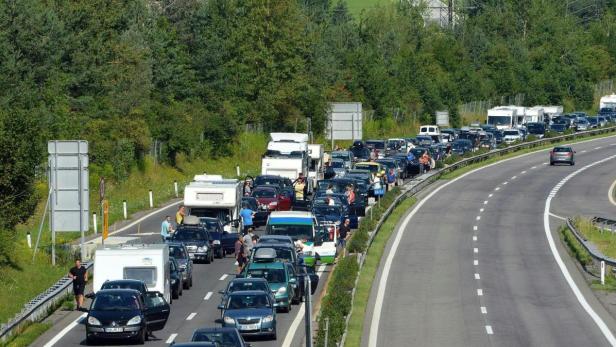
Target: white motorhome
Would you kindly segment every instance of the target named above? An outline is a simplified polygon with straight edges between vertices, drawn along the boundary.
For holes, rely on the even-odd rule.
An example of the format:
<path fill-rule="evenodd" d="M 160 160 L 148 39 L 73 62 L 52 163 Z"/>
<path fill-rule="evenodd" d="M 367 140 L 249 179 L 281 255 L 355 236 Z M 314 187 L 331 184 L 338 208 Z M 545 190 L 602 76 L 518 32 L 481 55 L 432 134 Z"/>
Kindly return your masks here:
<path fill-rule="evenodd" d="M 323 179 L 324 152 L 323 145 L 319 144 L 308 144 L 308 151 L 310 159 L 310 163 L 309 168 L 308 177 L 313 187 L 316 186 L 316 182 Z"/>
<path fill-rule="evenodd" d="M 231 222 L 240 218 L 239 213 L 241 208 L 242 188 L 241 183 L 235 179 L 224 179 L 219 175 L 196 175 L 194 181 L 185 187 L 184 192 L 184 205 L 187 210 L 187 214 L 199 217 L 210 217 L 217 218 L 223 223 Z M 225 225 L 225 230 L 230 231 L 231 225 Z"/>
<path fill-rule="evenodd" d="M 308 148 L 308 135 L 299 133 L 270 133 L 271 140 L 268 144 L 267 150 L 262 159 L 262 166 L 261 175 L 276 175 L 294 180 L 298 178 L 301 172 L 307 178 L 309 173 L 310 159 Z M 312 192 L 312 182 L 308 179 L 308 192 Z"/>
<path fill-rule="evenodd" d="M 563 110 L 564 112 L 563 106 L 548 106 L 538 105 L 537 107 L 543 108 L 544 115 L 548 120 L 552 120 L 555 116 L 556 117 L 563 115 Z M 544 123 L 546 121 L 545 117 L 544 119 Z"/>
<path fill-rule="evenodd" d="M 113 280 L 131 279 L 144 281 L 149 290 L 161 292 L 167 302 L 171 302 L 171 288 L 169 256 L 169 247 L 165 244 L 145 244 L 139 245 L 123 244 L 125 245 L 101 246 L 95 251 L 93 277 L 94 281 L 93 285 L 93 289 L 95 293 L 99 290 L 106 281 Z"/>
<path fill-rule="evenodd" d="M 616 94 L 611 94 L 613 95 L 608 95 L 601 97 L 600 102 L 599 109 L 606 108 L 616 108 Z"/>
<path fill-rule="evenodd" d="M 487 119 L 487 124 L 495 126 L 499 130 L 516 127 L 518 124 L 518 112 L 517 108 L 512 108 L 508 106 L 499 106 L 488 110 Z"/>
<path fill-rule="evenodd" d="M 526 108 L 526 110 L 524 116 L 523 124 L 530 123 L 543 123 L 544 121 L 544 108 L 541 106 L 533 106 L 535 107 Z"/>

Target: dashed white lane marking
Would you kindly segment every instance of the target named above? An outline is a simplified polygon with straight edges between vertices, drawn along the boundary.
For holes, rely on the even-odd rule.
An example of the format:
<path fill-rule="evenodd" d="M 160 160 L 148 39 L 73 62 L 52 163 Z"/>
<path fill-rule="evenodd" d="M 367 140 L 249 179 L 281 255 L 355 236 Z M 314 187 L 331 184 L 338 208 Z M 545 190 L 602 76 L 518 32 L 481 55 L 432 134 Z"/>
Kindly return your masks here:
<path fill-rule="evenodd" d="M 493 197 L 493 194 L 491 193 L 490 192 L 489 197 Z"/>
<path fill-rule="evenodd" d="M 581 153 L 585 153 L 588 151 L 586 150 L 582 150 Z"/>
<path fill-rule="evenodd" d="M 488 204 L 488 200 L 486 200 L 482 203 L 485 205 L 487 205 Z"/>
<path fill-rule="evenodd" d="M 483 296 L 483 290 L 481 289 L 477 289 L 477 295 L 479 296 Z"/>
<path fill-rule="evenodd" d="M 526 174 L 527 171 L 525 170 L 520 173 L 522 174 Z"/>
<path fill-rule="evenodd" d="M 477 241 L 477 236 L 473 236 L 473 241 Z"/>
<path fill-rule="evenodd" d="M 481 306 L 480 309 L 482 314 L 487 314 L 487 308 L 483 306 Z"/>
<path fill-rule="evenodd" d="M 490 325 L 486 325 L 485 327 L 487 335 L 488 334 L 489 335 L 493 335 L 493 330 L 491 326 Z"/>
<path fill-rule="evenodd" d="M 474 275 L 475 279 L 479 280 L 480 278 L 480 274 L 479 273 L 475 273 Z"/>
<path fill-rule="evenodd" d="M 477 226 L 473 226 L 473 230 L 476 231 L 478 230 L 478 227 Z"/>
<path fill-rule="evenodd" d="M 194 312 L 190 314 L 189 314 L 187 318 L 185 319 L 189 321 L 193 319 L 197 314 L 198 313 Z"/>
<path fill-rule="evenodd" d="M 169 337 L 166 341 L 167 344 L 169 344 L 173 343 L 175 339 L 178 335 L 177 333 L 174 333 L 169 336 Z"/>
<path fill-rule="evenodd" d="M 481 216 L 477 216 L 476 219 L 476 220 L 480 220 L 481 218 Z"/>
<path fill-rule="evenodd" d="M 512 176 L 511 179 L 514 180 L 518 177 L 516 176 Z"/>
<path fill-rule="evenodd" d="M 213 293 L 214 292 L 209 292 L 205 295 L 204 300 L 208 300 L 212 297 Z"/>
<path fill-rule="evenodd" d="M 594 148 L 596 149 L 595 150 L 601 149 L 603 147 L 599 146 Z"/>
<path fill-rule="evenodd" d="M 500 187 L 497 187 L 493 190 L 497 191 L 500 190 Z"/>
<path fill-rule="evenodd" d="M 509 183 L 506 181 L 501 184 L 506 185 Z"/>
<path fill-rule="evenodd" d="M 474 266 L 478 266 L 478 260 L 474 260 L 473 262 Z"/>
<path fill-rule="evenodd" d="M 484 208 L 480 208 L 480 212 L 484 212 Z"/>
<path fill-rule="evenodd" d="M 531 169 L 535 169 L 538 167 L 536 166 L 532 166 Z"/>
<path fill-rule="evenodd" d="M 221 281 L 225 280 L 228 276 L 227 274 L 223 274 L 219 279 Z"/>
<path fill-rule="evenodd" d="M 561 180 L 551 191 L 545 201 L 544 214 L 544 230 L 549 247 L 556 262 L 570 288 L 583 308 L 601 331 L 611 346 L 616 346 L 616 338 L 604 320 L 599 316 L 588 302 L 571 276 L 569 271 L 564 263 L 556 246 L 551 232 L 550 221 L 550 212 L 551 202 L 558 192 L 562 185 L 578 174 L 594 166 L 616 158 L 616 154 L 611 156 L 587 165 L 571 173 Z"/>
<path fill-rule="evenodd" d="M 544 162 L 544 163 L 541 164 L 543 165 L 548 165 L 549 163 L 548 162 Z"/>
<path fill-rule="evenodd" d="M 47 343 L 43 346 L 45 347 L 49 347 L 53 346 L 60 340 L 71 330 L 79 324 L 81 320 L 85 318 L 87 315 L 87 313 L 83 313 L 76 319 L 72 322 L 53 338 Z"/>
<path fill-rule="evenodd" d="M 474 253 L 478 253 L 478 248 L 474 248 L 473 251 Z"/>

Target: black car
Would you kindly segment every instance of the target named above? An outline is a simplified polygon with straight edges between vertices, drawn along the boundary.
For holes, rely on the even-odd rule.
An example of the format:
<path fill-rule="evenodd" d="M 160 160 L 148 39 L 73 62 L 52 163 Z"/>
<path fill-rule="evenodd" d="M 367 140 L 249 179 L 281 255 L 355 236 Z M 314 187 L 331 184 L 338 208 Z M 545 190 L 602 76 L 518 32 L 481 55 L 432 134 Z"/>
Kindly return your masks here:
<path fill-rule="evenodd" d="M 212 240 L 211 247 L 216 258 L 223 258 L 228 253 L 233 253 L 234 249 L 234 244 L 238 237 L 236 233 L 231 233 L 225 230 L 222 223 L 219 219 L 211 217 L 200 217 L 199 219 L 202 226 L 206 228 Z"/>
<path fill-rule="evenodd" d="M 558 133 L 564 133 L 567 129 L 567 128 L 566 124 L 560 123 L 552 123 L 554 124 L 550 125 L 550 131 Z"/>
<path fill-rule="evenodd" d="M 175 258 L 179 266 L 182 271 L 182 281 L 183 289 L 189 289 L 193 284 L 193 262 L 190 258 L 187 247 L 183 243 L 173 242 L 168 242 L 169 252 L 169 256 Z"/>
<path fill-rule="evenodd" d="M 128 289 L 109 289 L 97 291 L 95 298 L 92 302 L 85 321 L 86 331 L 86 343 L 90 345 L 102 339 L 107 339 L 121 341 L 131 340 L 142 345 L 151 332 L 162 330 L 166 324 L 170 311 L 169 305 L 165 300 L 162 294 L 158 292 L 148 292 L 144 294 L 136 290 Z"/>
<path fill-rule="evenodd" d="M 249 347 L 251 344 L 246 343 L 236 328 L 226 328 L 201 328 L 194 331 L 191 341 L 196 341 L 213 342 L 217 343 L 221 347 Z"/>
<path fill-rule="evenodd" d="M 130 289 L 139 291 L 144 296 L 148 291 L 147 286 L 144 282 L 140 280 L 128 279 L 124 279 L 122 280 L 112 280 L 104 282 L 100 290 L 115 289 Z M 95 295 L 91 295 L 91 297 L 95 297 Z"/>
<path fill-rule="evenodd" d="M 369 160 L 370 156 L 370 151 L 367 147 L 363 146 L 361 147 L 351 147 L 350 150 L 353 155 L 354 159 L 354 161 L 365 161 Z"/>
<path fill-rule="evenodd" d="M 176 259 L 170 256 L 169 260 L 171 287 L 171 297 L 174 299 L 178 299 L 183 293 L 183 284 L 182 286 L 183 278 L 183 271 L 180 267 Z"/>
<path fill-rule="evenodd" d="M 171 242 L 177 242 L 185 244 L 191 258 L 195 261 L 202 261 L 209 265 L 214 259 L 214 255 L 212 249 L 213 240 L 211 238 L 206 228 L 199 224 L 195 225 L 188 225 L 184 224 L 179 226 L 171 238 Z"/>

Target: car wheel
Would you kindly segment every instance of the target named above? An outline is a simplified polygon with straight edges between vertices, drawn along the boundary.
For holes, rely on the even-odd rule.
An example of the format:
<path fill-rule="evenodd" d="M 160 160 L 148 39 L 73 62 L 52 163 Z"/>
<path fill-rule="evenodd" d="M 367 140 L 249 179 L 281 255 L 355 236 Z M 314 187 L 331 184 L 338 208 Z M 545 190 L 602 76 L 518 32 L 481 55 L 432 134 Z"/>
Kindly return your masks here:
<path fill-rule="evenodd" d="M 277 341 L 277 333 L 276 331 L 272 334 L 271 339 L 275 341 L 276 339 Z"/>
<path fill-rule="evenodd" d="M 211 256 L 210 258 L 209 256 L 205 258 L 204 261 L 205 264 L 210 264 L 211 262 Z"/>
<path fill-rule="evenodd" d="M 145 328 L 141 330 L 138 337 L 136 337 L 135 342 L 137 344 L 142 345 L 145 343 L 146 335 L 147 333 Z"/>
<path fill-rule="evenodd" d="M 180 285 L 178 290 L 179 292 L 179 296 L 182 296 L 183 294 L 183 287 L 180 287 Z"/>
<path fill-rule="evenodd" d="M 175 290 L 173 291 L 172 292 L 172 298 L 174 299 L 178 299 L 179 297 L 179 290 Z"/>
<path fill-rule="evenodd" d="M 188 289 L 190 288 L 190 284 L 189 280 L 183 281 L 183 285 L 182 283 L 183 289 Z"/>
<path fill-rule="evenodd" d="M 569 164 L 572 166 L 576 165 L 575 164 L 575 162 L 573 161 Z"/>
<path fill-rule="evenodd" d="M 189 281 L 189 286 L 192 287 L 193 285 L 193 279 L 192 274 Z"/>
<path fill-rule="evenodd" d="M 86 336 L 86 345 L 95 345 L 95 341 L 96 342 L 92 337 L 88 336 Z"/>
<path fill-rule="evenodd" d="M 554 166 L 554 162 L 550 161 L 550 166 Z"/>

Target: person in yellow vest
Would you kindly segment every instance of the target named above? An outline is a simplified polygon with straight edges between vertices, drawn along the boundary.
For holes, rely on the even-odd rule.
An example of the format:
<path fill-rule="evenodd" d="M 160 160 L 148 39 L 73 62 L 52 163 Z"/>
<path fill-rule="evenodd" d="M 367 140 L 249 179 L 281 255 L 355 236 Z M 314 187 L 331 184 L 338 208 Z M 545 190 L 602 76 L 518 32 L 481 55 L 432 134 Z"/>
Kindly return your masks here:
<path fill-rule="evenodd" d="M 299 176 L 294 185 L 295 195 L 296 200 L 304 200 L 304 193 L 306 186 L 305 180 L 302 173 L 300 173 Z"/>
<path fill-rule="evenodd" d="M 177 226 L 178 225 L 182 224 L 184 219 L 185 213 L 185 209 L 184 205 L 180 205 L 177 212 L 175 217 L 176 221 Z"/>

